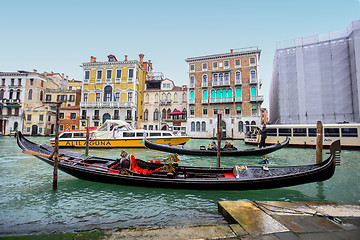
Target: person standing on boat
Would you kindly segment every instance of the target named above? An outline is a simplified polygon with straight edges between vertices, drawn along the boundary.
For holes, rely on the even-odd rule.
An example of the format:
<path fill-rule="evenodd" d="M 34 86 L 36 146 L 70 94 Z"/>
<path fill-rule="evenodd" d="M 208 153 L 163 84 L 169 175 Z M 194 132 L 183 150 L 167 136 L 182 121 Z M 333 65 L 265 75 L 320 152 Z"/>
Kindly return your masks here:
<path fill-rule="evenodd" d="M 267 131 L 266 124 L 264 124 L 262 130 L 260 132 L 261 138 L 259 146 L 259 148 L 266 147 L 266 145 L 265 141 L 267 137 Z"/>

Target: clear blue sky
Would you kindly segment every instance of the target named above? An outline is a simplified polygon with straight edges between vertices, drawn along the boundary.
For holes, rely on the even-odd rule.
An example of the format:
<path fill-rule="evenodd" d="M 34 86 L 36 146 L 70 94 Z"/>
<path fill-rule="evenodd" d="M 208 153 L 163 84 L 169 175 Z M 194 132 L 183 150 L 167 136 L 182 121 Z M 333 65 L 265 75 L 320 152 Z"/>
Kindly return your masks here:
<path fill-rule="evenodd" d="M 101 1 L 95 0 L 80 1 L 74 0 L 50 1 L 0 0 L 0 28 L 1 32 L 0 43 L 0 71 L 33 70 L 63 73 L 71 78 L 82 80 L 83 74 L 80 64 L 90 61 L 90 56 L 96 56 L 98 61 L 107 61 L 107 55 L 113 54 L 121 61 L 126 53 L 129 59 L 137 59 L 140 53 L 145 54 L 145 59 L 153 62 L 154 71 L 163 72 L 165 76 L 175 81 L 177 85 L 187 84 L 187 66 L 184 60 L 189 57 L 228 52 L 232 48 L 239 48 L 257 46 L 262 50 L 260 61 L 260 74 L 263 84 L 260 94 L 265 96 L 264 107 L 268 107 L 268 96 L 272 72 L 273 57 L 277 41 L 283 41 L 346 28 L 352 21 L 360 19 L 360 0 L 215 0 L 142 1 L 114 0 Z"/>

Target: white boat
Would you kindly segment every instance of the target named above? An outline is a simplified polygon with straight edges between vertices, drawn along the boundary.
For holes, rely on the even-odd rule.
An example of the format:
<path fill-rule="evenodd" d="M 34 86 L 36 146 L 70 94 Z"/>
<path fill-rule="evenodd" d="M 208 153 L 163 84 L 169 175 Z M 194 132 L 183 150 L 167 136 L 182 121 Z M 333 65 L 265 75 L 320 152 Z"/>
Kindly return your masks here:
<path fill-rule="evenodd" d="M 268 125 L 266 126 L 268 130 L 267 133 L 266 144 L 272 145 L 273 144 L 284 141 L 287 137 L 290 138 L 290 146 L 309 147 L 316 147 L 316 124 L 280 124 L 278 125 Z M 337 124 L 323 124 L 323 146 L 328 147 L 336 140 L 340 139 L 342 148 L 356 149 L 360 150 L 360 139 L 359 135 L 360 131 L 360 123 L 339 123 Z M 260 136 L 255 134 L 246 134 L 245 137 L 244 142 L 248 144 L 258 144 L 260 141 Z M 260 130 L 263 128 L 259 126 Z"/>
<path fill-rule="evenodd" d="M 115 148 L 140 147 L 144 147 L 144 137 L 146 136 L 147 139 L 157 143 L 177 145 L 182 145 L 191 139 L 187 136 L 176 135 L 170 131 L 145 130 L 141 129 L 134 129 L 127 122 L 120 120 L 108 120 L 98 129 L 90 132 L 89 147 L 94 148 L 94 147 L 107 148 Z M 84 148 L 86 145 L 86 130 L 82 131 L 74 131 L 64 132 L 59 135 L 59 147 L 77 147 Z M 52 146 L 55 146 L 55 138 L 51 138 L 50 142 Z"/>

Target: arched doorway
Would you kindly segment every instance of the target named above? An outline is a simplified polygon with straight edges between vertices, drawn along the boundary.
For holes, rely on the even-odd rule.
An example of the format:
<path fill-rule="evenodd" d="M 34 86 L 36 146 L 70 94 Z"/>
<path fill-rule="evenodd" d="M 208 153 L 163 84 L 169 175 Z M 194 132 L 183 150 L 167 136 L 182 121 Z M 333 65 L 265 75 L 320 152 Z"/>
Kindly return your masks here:
<path fill-rule="evenodd" d="M 103 115 L 103 122 L 101 123 L 103 123 L 107 120 L 111 118 L 110 114 L 106 113 Z"/>
<path fill-rule="evenodd" d="M 38 126 L 36 125 L 32 125 L 31 135 L 37 135 L 38 133 Z"/>

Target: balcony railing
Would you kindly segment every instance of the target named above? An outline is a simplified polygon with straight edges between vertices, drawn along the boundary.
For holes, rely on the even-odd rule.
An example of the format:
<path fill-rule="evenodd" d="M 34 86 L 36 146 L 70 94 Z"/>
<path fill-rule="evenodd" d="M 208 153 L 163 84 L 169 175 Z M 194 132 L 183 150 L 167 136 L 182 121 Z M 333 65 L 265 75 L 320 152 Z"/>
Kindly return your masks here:
<path fill-rule="evenodd" d="M 235 102 L 242 102 L 242 97 L 235 97 Z"/>
<path fill-rule="evenodd" d="M 208 82 L 202 82 L 202 85 L 200 86 L 204 87 L 208 87 Z"/>
<path fill-rule="evenodd" d="M 207 104 L 208 103 L 208 99 L 202 99 L 202 104 Z"/>
<path fill-rule="evenodd" d="M 256 84 L 258 82 L 257 79 L 258 78 L 250 78 L 249 82 L 251 83 L 249 84 Z"/>
<path fill-rule="evenodd" d="M 264 101 L 264 97 L 262 96 L 251 96 L 250 99 L 251 102 L 263 102 Z"/>
<path fill-rule="evenodd" d="M 241 79 L 236 79 L 235 81 L 235 85 L 241 85 L 242 84 Z"/>
<path fill-rule="evenodd" d="M 161 100 L 160 103 L 160 105 L 171 105 L 172 101 L 170 100 Z"/>
<path fill-rule="evenodd" d="M 210 103 L 226 103 L 233 102 L 233 97 L 230 97 L 226 98 L 210 98 Z"/>
<path fill-rule="evenodd" d="M 80 105 L 80 107 L 93 108 L 129 108 L 134 106 L 134 103 L 132 102 L 81 102 Z"/>
<path fill-rule="evenodd" d="M 189 102 L 189 104 L 195 104 L 195 99 L 190 99 Z"/>
<path fill-rule="evenodd" d="M 230 80 L 225 80 L 227 81 L 213 81 L 212 84 L 213 87 L 218 86 L 229 86 L 230 84 Z"/>
<path fill-rule="evenodd" d="M 93 115 L 92 120 L 99 120 L 101 118 L 98 116 L 94 116 Z"/>
<path fill-rule="evenodd" d="M 190 83 L 189 86 L 189 88 L 195 88 L 195 83 Z"/>

